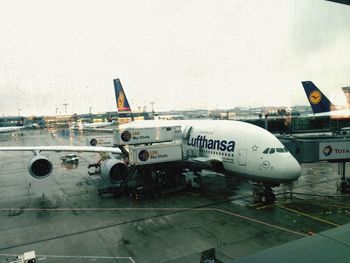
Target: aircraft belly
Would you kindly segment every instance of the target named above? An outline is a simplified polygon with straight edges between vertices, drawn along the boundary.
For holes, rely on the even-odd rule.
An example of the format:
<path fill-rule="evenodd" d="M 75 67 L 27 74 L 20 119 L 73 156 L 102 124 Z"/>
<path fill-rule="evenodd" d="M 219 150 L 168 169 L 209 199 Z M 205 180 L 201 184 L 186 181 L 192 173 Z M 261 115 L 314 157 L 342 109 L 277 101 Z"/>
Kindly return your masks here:
<path fill-rule="evenodd" d="M 229 162 L 225 160 L 222 161 L 223 165 L 223 166 L 226 171 L 230 171 L 234 169 L 234 162 L 232 161 L 233 162 Z"/>
<path fill-rule="evenodd" d="M 251 165 L 252 162 L 248 162 L 246 166 L 239 165 L 238 163 L 229 163 L 223 162 L 225 170 L 226 170 L 228 175 L 233 176 L 237 176 L 243 178 L 247 180 L 262 182 L 271 183 L 279 183 L 282 181 L 278 178 L 274 178 L 265 174 L 262 174 L 259 170 L 258 172 L 258 168 L 254 169 Z"/>
<path fill-rule="evenodd" d="M 234 170 L 225 170 L 227 171 L 227 175 L 231 176 L 235 176 L 240 177 L 247 180 L 251 181 L 264 182 L 273 182 L 275 181 L 271 178 L 269 178 L 262 176 L 255 174 L 257 173 L 252 173 L 252 171 L 250 171 L 243 169 L 236 169 Z M 278 179 L 278 183 L 280 182 Z M 277 184 L 277 179 L 276 182 Z"/>

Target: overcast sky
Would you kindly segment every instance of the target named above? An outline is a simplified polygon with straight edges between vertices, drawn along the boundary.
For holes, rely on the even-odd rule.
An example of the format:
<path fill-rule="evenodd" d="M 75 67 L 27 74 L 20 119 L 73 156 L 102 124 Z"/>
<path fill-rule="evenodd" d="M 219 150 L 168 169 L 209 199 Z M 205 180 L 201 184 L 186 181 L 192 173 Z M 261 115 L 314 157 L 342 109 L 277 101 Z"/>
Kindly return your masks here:
<path fill-rule="evenodd" d="M 63 104 L 68 103 L 67 114 L 88 112 L 91 106 L 93 112 L 111 111 L 116 109 L 113 86 L 113 78 L 120 78 L 132 108 L 136 110 L 153 102 L 155 110 L 232 108 L 236 106 L 255 106 L 308 104 L 300 80 L 313 80 L 337 105 L 345 101 L 340 87 L 350 85 L 350 6 L 319 0 L 280 1 L 216 0 L 184 0 L 112 1 L 33 0 L 29 1 L 1 0 L 0 6 L 0 115 L 17 115 L 20 108 L 23 115 L 44 115 L 64 112 Z"/>

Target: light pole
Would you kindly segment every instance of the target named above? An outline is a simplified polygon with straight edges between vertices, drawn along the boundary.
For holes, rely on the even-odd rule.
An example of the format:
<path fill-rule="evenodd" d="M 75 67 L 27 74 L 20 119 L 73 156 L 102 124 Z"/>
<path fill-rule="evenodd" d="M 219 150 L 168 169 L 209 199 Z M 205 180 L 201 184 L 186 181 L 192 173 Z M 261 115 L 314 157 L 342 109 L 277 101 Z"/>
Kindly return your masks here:
<path fill-rule="evenodd" d="M 63 105 L 65 108 L 65 112 L 67 115 L 67 108 L 68 104 L 66 103 L 63 104 Z"/>
<path fill-rule="evenodd" d="M 92 107 L 89 107 L 90 121 L 91 123 L 92 121 Z"/>
<path fill-rule="evenodd" d="M 18 109 L 18 117 L 20 117 L 20 111 L 23 109 Z"/>

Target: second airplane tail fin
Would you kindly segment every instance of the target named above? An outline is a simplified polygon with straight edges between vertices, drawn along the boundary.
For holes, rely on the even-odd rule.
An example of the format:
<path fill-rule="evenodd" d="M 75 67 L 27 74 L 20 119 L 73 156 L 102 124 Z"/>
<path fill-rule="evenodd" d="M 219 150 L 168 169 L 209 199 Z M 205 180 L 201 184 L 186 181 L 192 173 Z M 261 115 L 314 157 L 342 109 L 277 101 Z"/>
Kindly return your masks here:
<path fill-rule="evenodd" d="M 131 112 L 131 109 L 129 103 L 125 94 L 123 88 L 119 79 L 113 79 L 115 91 L 116 99 L 116 100 L 118 112 Z"/>
<path fill-rule="evenodd" d="M 333 105 L 330 101 L 316 86 L 312 81 L 302 81 L 302 84 L 304 88 L 306 95 L 314 113 L 320 113 L 332 111 Z"/>

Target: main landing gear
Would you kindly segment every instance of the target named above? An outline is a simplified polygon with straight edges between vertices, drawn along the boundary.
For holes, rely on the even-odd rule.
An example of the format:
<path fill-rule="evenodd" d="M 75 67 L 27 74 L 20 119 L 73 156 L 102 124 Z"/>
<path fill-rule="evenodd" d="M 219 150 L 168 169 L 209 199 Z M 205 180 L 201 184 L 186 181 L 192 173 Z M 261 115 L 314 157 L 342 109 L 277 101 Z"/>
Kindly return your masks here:
<path fill-rule="evenodd" d="M 254 185 L 253 188 L 253 194 L 254 202 L 257 203 L 265 203 L 269 204 L 274 202 L 275 200 L 276 202 L 276 197 L 272 190 L 271 186 L 269 185 Z"/>
<path fill-rule="evenodd" d="M 339 184 L 339 186 L 341 193 L 346 194 L 346 193 L 350 193 L 350 179 L 342 179 Z"/>
<path fill-rule="evenodd" d="M 345 194 L 350 192 L 350 178 L 346 178 L 345 174 L 346 166 L 346 162 L 342 162 L 339 166 L 339 169 L 341 173 L 341 179 L 339 185 L 339 186 L 341 193 Z"/>

